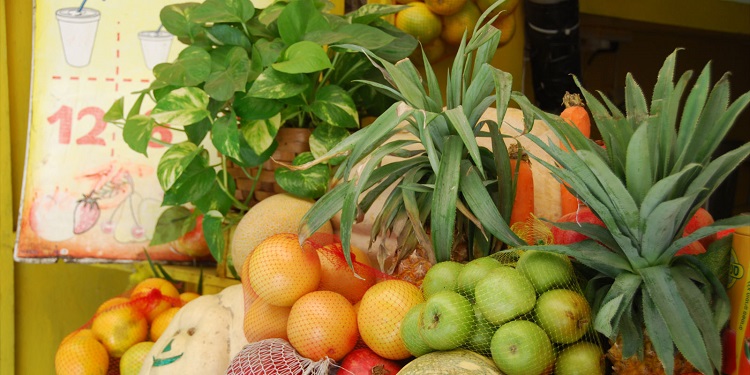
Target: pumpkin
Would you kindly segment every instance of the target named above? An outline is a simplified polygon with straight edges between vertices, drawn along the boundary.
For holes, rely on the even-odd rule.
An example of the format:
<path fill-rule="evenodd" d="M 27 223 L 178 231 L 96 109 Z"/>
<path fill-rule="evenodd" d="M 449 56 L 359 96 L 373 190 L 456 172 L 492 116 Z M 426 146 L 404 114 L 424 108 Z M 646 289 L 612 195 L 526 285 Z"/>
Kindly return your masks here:
<path fill-rule="evenodd" d="M 204 295 L 190 302 L 180 309 L 164 332 L 156 342 L 144 361 L 140 374 L 144 375 L 175 374 L 224 374 L 232 358 L 248 343 L 243 332 L 244 303 L 242 285 L 233 285 L 214 295 Z"/>

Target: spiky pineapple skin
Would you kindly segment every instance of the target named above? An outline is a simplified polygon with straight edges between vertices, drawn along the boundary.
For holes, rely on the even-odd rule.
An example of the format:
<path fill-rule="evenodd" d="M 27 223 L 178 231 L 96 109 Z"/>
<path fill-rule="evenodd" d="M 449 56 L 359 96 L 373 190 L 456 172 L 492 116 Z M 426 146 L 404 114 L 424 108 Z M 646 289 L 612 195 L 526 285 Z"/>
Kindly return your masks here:
<path fill-rule="evenodd" d="M 644 349 L 643 358 L 639 359 L 637 355 L 629 358 L 623 358 L 622 347 L 622 338 L 618 337 L 616 341 L 612 342 L 610 348 L 607 353 L 607 357 L 612 364 L 612 373 L 620 375 L 666 375 L 663 367 L 653 347 L 648 335 L 644 334 Z M 675 356 L 675 362 L 674 375 L 689 374 L 695 374 L 700 373 L 678 352 Z"/>

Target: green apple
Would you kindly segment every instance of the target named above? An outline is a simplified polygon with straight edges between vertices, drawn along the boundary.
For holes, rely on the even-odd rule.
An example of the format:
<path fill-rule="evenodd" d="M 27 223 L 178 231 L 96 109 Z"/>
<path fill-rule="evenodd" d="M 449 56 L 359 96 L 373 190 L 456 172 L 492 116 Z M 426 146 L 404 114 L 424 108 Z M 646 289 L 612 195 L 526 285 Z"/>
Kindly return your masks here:
<path fill-rule="evenodd" d="M 565 348 L 558 356 L 555 366 L 555 375 L 605 375 L 604 356 L 602 350 L 598 345 L 588 342 L 581 341 Z"/>
<path fill-rule="evenodd" d="M 419 321 L 419 333 L 426 344 L 437 350 L 449 350 L 457 348 L 464 344 L 471 333 L 474 323 L 474 312 L 471 304 L 465 297 L 456 292 L 448 290 L 444 290 L 436 293 L 427 300 Z"/>
<path fill-rule="evenodd" d="M 532 284 L 538 293 L 542 293 L 550 289 L 557 287 L 566 287 L 574 283 L 574 273 L 572 264 L 566 255 L 542 251 L 528 250 L 523 253 L 519 259 L 516 267 Z"/>
<path fill-rule="evenodd" d="M 498 327 L 490 323 L 484 318 L 479 310 L 474 305 L 475 319 L 475 323 L 472 331 L 469 337 L 463 347 L 483 355 L 490 356 L 491 354 L 491 341 L 494 334 Z"/>
<path fill-rule="evenodd" d="M 496 259 L 491 257 L 482 257 L 473 260 L 463 266 L 458 275 L 457 284 L 457 291 L 473 301 L 474 299 L 474 290 L 477 283 L 493 269 L 502 265 L 502 263 Z"/>
<path fill-rule="evenodd" d="M 574 291 L 563 289 L 555 289 L 545 292 L 540 296 L 534 309 L 534 313 L 536 321 L 547 333 L 553 342 L 565 344 L 577 341 L 588 331 L 592 323 L 591 309 L 586 299 L 580 294 Z"/>
<path fill-rule="evenodd" d="M 538 375 L 543 373 L 553 365 L 555 359 L 552 345 L 546 333 L 537 325 L 532 322 L 523 320 L 509 322 L 499 327 L 492 339 L 491 346 L 491 354 L 493 360 L 501 371 L 507 375 L 521 374 L 526 375 Z"/>
<path fill-rule="evenodd" d="M 404 344 L 407 349 L 415 358 L 433 351 L 435 350 L 425 343 L 419 332 L 419 320 L 426 304 L 423 302 L 414 306 L 407 312 L 402 321 L 400 329 L 400 334 Z"/>
<path fill-rule="evenodd" d="M 426 273 L 422 283 L 422 290 L 425 300 L 437 292 L 445 290 L 453 291 L 457 291 L 457 281 L 459 273 L 463 267 L 463 264 L 452 261 L 444 261 L 433 265 Z"/>
<path fill-rule="evenodd" d="M 492 324 L 499 325 L 521 315 L 529 312 L 533 309 L 536 302 L 536 294 L 532 285 L 518 270 L 508 266 L 501 266 L 492 270 L 478 282 L 475 288 L 475 303 L 484 318 Z"/>

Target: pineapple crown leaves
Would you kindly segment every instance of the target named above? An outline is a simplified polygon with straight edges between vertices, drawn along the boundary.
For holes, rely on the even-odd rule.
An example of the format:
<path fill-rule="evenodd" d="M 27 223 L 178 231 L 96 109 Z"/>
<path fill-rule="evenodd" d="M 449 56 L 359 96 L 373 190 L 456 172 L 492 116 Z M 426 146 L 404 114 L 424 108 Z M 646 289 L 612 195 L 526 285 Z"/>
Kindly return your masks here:
<path fill-rule="evenodd" d="M 356 133 L 322 158 L 344 153 L 347 157 L 334 176 L 337 186 L 318 200 L 304 218 L 300 227 L 300 239 L 304 240 L 333 215 L 341 211 L 341 239 L 346 258 L 350 261 L 349 250 L 353 223 L 369 210 L 377 197 L 384 196 L 385 202 L 375 219 L 371 234 L 371 242 L 389 235 L 398 236 L 398 260 L 390 265 L 391 269 L 419 243 L 439 261 L 449 260 L 456 233 L 467 233 L 468 248 L 480 247 L 483 254 L 488 254 L 493 245 L 489 235 L 515 247 L 524 243 L 507 226 L 513 197 L 509 156 L 500 129 L 511 95 L 511 76 L 489 65 L 499 43 L 500 31 L 486 21 L 491 8 L 482 15 L 470 39 L 464 35 L 447 78 L 445 106 L 436 75 L 423 52 L 424 78 L 408 58 L 393 64 L 360 47 L 348 45 L 338 46 L 360 51 L 368 56 L 392 87 L 368 81 L 363 81 L 399 99 L 400 103 L 394 104 L 372 124 Z M 491 104 L 496 104 L 497 116 L 496 120 L 480 120 Z M 479 136 L 490 136 L 493 150 L 480 147 L 476 141 Z M 408 140 L 391 141 L 393 135 L 405 131 L 414 136 Z M 396 157 L 396 161 L 386 164 L 381 163 L 384 157 Z M 314 161 L 298 168 L 306 168 L 318 162 Z M 487 124 L 489 132 L 481 130 Z"/>
<path fill-rule="evenodd" d="M 513 97 L 525 111 L 544 120 L 562 141 L 564 148 L 531 135 L 528 136 L 555 160 L 557 167 L 531 155 L 551 171 L 557 180 L 566 182 L 604 223 L 607 229 L 591 225 L 566 227 L 588 235 L 592 239 L 569 246 L 543 246 L 546 250 L 568 254 L 600 273 L 588 283 L 587 294 L 596 312 L 595 329 L 612 339 L 621 334 L 623 341 L 623 358 L 643 353 L 643 332 L 644 326 L 667 373 L 673 373 L 675 348 L 703 373 L 712 373 L 721 366 L 720 331 L 729 317 L 729 304 L 726 292 L 714 273 L 693 255 L 674 256 L 681 248 L 698 239 L 722 230 L 750 224 L 750 216 L 743 215 L 721 220 L 682 238 L 683 228 L 690 218 L 734 169 L 750 155 L 750 142 L 712 159 L 720 143 L 750 100 L 750 93 L 746 93 L 730 103 L 728 74 L 710 88 L 710 62 L 700 73 L 681 107 L 692 73 L 687 71 L 674 83 L 676 50 L 665 61 L 659 73 L 649 106 L 640 87 L 629 74 L 626 79 L 624 115 L 604 94 L 599 99 L 583 88 L 577 80 L 606 146 L 602 148 L 556 116 L 548 114 L 534 107 L 518 94 Z"/>

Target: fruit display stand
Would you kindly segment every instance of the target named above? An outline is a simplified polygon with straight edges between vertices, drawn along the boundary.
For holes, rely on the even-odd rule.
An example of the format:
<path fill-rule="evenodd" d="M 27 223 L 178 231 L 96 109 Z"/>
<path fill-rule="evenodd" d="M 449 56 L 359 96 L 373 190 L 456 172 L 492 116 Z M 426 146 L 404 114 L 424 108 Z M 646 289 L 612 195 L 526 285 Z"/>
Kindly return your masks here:
<path fill-rule="evenodd" d="M 0 164 L 4 165 L 0 173 L 0 321 L 0 374 L 52 373 L 50 361 L 58 342 L 104 299 L 120 292 L 126 283 L 129 270 L 116 266 L 97 267 L 77 264 L 61 264 L 42 266 L 30 264 L 17 264 L 12 261 L 13 225 L 20 188 L 24 149 L 26 136 L 25 127 L 10 124 L 24 124 L 28 111 L 27 102 L 28 92 L 28 76 L 30 49 L 31 3 L 19 0 L 0 0 L 0 28 L 9 32 L 0 37 L 0 149 Z M 713 9 L 720 15 L 706 19 L 705 14 L 682 2 L 666 1 L 667 9 L 658 8 L 651 12 L 629 13 L 624 5 L 599 4 L 595 1 L 585 1 L 581 1 L 581 10 L 614 16 L 625 16 L 656 22 L 675 22 L 682 26 L 703 27 L 712 30 L 748 33 L 746 21 L 733 21 L 745 13 L 736 10 L 737 4 L 727 1 L 717 2 Z M 168 272 L 186 281 L 197 280 L 198 269 L 168 266 Z M 632 8 L 641 10 L 655 5 L 650 2 L 639 1 L 645 5 Z M 217 277 L 215 284 L 218 289 L 225 280 Z M 73 319 L 73 323 L 65 325 L 59 322 Z"/>

